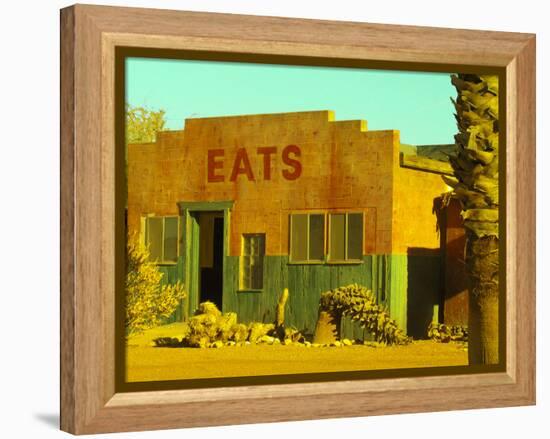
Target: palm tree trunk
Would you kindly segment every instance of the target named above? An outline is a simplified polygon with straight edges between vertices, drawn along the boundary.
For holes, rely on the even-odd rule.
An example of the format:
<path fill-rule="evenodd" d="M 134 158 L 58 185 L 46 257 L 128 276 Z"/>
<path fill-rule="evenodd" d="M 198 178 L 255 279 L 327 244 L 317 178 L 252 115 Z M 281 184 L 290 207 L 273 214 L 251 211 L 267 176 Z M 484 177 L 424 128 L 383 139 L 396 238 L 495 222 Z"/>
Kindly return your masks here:
<path fill-rule="evenodd" d="M 498 255 L 499 233 L 499 113 L 498 102 L 499 78 L 494 75 L 459 74 L 451 76 L 451 80 L 458 93 L 455 105 L 458 130 L 455 141 L 457 147 L 456 154 L 449 158 L 454 171 L 454 178 L 442 177 L 454 190 L 454 195 L 462 202 L 464 224 L 467 240 L 465 252 L 470 284 L 469 301 L 469 364 L 494 364 L 499 362 L 499 299 L 499 259 Z"/>
<path fill-rule="evenodd" d="M 497 364 L 499 359 L 499 239 L 494 236 L 478 237 L 473 233 L 468 231 L 466 249 L 466 267 L 468 271 L 470 283 L 469 304 L 469 341 L 468 346 L 469 364 Z"/>

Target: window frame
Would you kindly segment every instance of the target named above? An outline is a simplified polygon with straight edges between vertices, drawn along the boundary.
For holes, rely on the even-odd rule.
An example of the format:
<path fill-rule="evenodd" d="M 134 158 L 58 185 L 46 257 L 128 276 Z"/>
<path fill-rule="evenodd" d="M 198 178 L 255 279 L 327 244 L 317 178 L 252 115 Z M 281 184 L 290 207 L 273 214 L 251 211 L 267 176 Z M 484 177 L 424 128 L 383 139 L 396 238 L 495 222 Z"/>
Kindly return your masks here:
<path fill-rule="evenodd" d="M 349 247 L 348 237 L 349 235 L 349 214 L 360 214 L 361 216 L 362 227 L 361 242 L 361 254 L 363 257 L 365 235 L 364 231 L 365 223 L 365 215 L 364 211 L 348 210 L 327 211 L 328 220 L 327 237 L 327 247 L 326 258 L 327 264 L 356 264 L 364 262 L 362 259 L 352 259 L 348 257 Z M 331 259 L 330 236 L 332 224 L 331 225 L 331 216 L 337 214 L 345 214 L 344 239 L 344 259 Z"/>
<path fill-rule="evenodd" d="M 239 263 L 239 281 L 238 292 L 263 292 L 265 285 L 265 265 L 264 260 L 266 255 L 266 251 L 267 239 L 266 233 L 241 233 L 241 253 Z M 261 288 L 254 288 L 248 287 L 244 285 L 244 268 L 243 264 L 244 258 L 245 238 L 254 236 L 259 236 L 263 237 L 263 254 L 259 255 L 262 261 L 262 277 Z"/>
<path fill-rule="evenodd" d="M 327 233 L 328 229 L 327 224 L 327 212 L 318 210 L 311 210 L 306 211 L 289 212 L 289 247 L 288 251 L 289 259 L 289 264 L 294 265 L 318 265 L 325 264 L 327 259 Z M 293 246 L 292 233 L 293 216 L 297 215 L 307 215 L 306 227 L 306 254 L 309 259 L 310 243 L 310 215 L 323 215 L 323 258 L 321 259 L 292 260 L 292 250 Z"/>
<path fill-rule="evenodd" d="M 149 259 L 149 261 L 157 265 L 176 265 L 181 254 L 180 253 L 182 234 L 181 226 L 182 222 L 181 216 L 177 215 L 158 215 L 150 214 L 142 217 L 143 223 L 143 230 L 142 241 L 146 248 L 149 244 L 148 236 L 149 234 L 149 229 L 148 220 L 152 218 L 161 219 L 162 223 L 161 250 L 162 260 L 153 260 Z M 176 255 L 176 260 L 165 260 L 165 240 L 166 220 L 167 218 L 171 219 L 176 217 L 177 221 Z"/>
<path fill-rule="evenodd" d="M 361 251 L 361 255 L 364 256 L 365 232 L 365 209 L 336 209 L 297 211 L 293 211 L 289 212 L 289 221 L 288 234 L 289 238 L 288 259 L 288 265 L 355 265 L 364 263 L 363 258 L 359 259 L 351 259 L 347 258 L 348 252 L 348 216 L 351 214 L 360 214 L 362 222 Z M 309 237 L 310 224 L 309 215 L 323 215 L 324 221 L 323 246 L 324 255 L 323 259 L 307 260 L 292 260 L 292 223 L 294 215 L 308 215 L 307 226 L 307 235 L 306 244 L 308 257 L 309 251 L 310 235 Z M 331 214 L 345 214 L 345 253 L 346 259 L 330 259 L 330 248 Z"/>

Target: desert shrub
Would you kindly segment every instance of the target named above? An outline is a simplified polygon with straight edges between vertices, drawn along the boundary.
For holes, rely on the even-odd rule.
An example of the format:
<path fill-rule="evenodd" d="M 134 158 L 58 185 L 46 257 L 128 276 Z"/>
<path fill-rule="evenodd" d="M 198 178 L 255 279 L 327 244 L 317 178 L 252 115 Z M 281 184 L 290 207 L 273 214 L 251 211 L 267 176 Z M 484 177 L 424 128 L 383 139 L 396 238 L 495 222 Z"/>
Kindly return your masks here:
<path fill-rule="evenodd" d="M 262 337 L 266 335 L 270 335 L 275 328 L 275 324 L 266 324 L 259 322 L 252 322 L 249 326 L 249 336 L 248 340 L 252 343 L 257 343 Z"/>
<path fill-rule="evenodd" d="M 356 284 L 352 284 L 347 286 L 334 289 L 322 294 L 320 300 L 320 310 L 327 312 L 333 316 L 339 321 L 339 317 L 343 316 L 347 316 L 353 320 L 360 322 L 361 326 L 373 334 L 376 341 L 380 343 L 393 344 L 406 344 L 411 341 L 397 325 L 396 321 L 392 319 L 384 308 L 377 304 L 376 298 L 371 291 L 364 287 Z"/>
<path fill-rule="evenodd" d="M 163 130 L 165 125 L 165 110 L 160 110 L 156 111 L 147 109 L 142 107 L 135 107 L 128 105 L 126 107 L 126 137 L 127 143 L 140 143 L 155 142 L 157 133 Z"/>
<path fill-rule="evenodd" d="M 233 345 L 246 342 L 253 344 L 260 343 L 279 343 L 286 340 L 293 342 L 303 343 L 305 338 L 296 328 L 285 328 L 282 337 L 278 337 L 276 333 L 276 325 L 272 323 L 252 322 L 248 325 L 237 322 L 237 314 L 232 312 L 226 313 L 221 313 L 213 302 L 202 302 L 192 317 L 185 323 L 185 330 L 181 339 L 170 337 L 160 337 L 154 340 L 156 347 L 219 347 L 225 345 Z"/>
<path fill-rule="evenodd" d="M 205 301 L 205 302 L 200 303 L 198 308 L 195 312 L 194 315 L 206 315 L 213 316 L 217 318 L 221 316 L 222 314 L 215 304 L 209 301 Z"/>
<path fill-rule="evenodd" d="M 433 340 L 439 342 L 446 343 L 452 341 L 459 341 L 468 342 L 468 328 L 464 326 L 456 325 L 449 325 L 441 324 L 436 322 L 432 322 L 428 329 L 428 337 Z"/>
<path fill-rule="evenodd" d="M 239 342 L 243 342 L 247 341 L 249 333 L 248 325 L 237 323 L 236 324 L 232 326 L 230 339 L 238 343 Z"/>
<path fill-rule="evenodd" d="M 288 339 L 294 342 L 304 342 L 304 336 L 294 328 L 286 328 L 282 340 L 276 336 L 275 324 L 271 323 L 252 322 L 248 325 L 237 322 L 237 313 L 221 313 L 214 303 L 204 301 L 185 325 L 186 329 L 182 339 L 167 337 L 161 337 L 153 340 L 157 347 L 218 347 L 224 344 L 232 344 L 248 342 L 253 343 L 280 342 Z"/>
<path fill-rule="evenodd" d="M 149 253 L 146 247 L 133 237 L 128 240 L 127 257 L 126 298 L 125 309 L 126 307 L 125 327 L 128 335 L 159 325 L 162 319 L 170 316 L 175 310 L 179 303 L 186 295 L 181 283 L 170 285 L 162 285 L 163 273 L 160 272 L 155 264 L 149 261 Z"/>
<path fill-rule="evenodd" d="M 295 343 L 301 343 L 305 342 L 305 338 L 303 334 L 298 330 L 292 327 L 288 327 L 284 329 L 284 340 L 288 340 Z"/>
<path fill-rule="evenodd" d="M 217 341 L 226 342 L 235 335 L 233 329 L 237 324 L 237 317 L 235 313 L 230 313 L 222 314 L 213 302 L 202 302 L 196 311 L 194 316 L 190 318 L 188 323 L 189 327 L 189 334 L 182 340 L 184 345 L 192 347 L 205 347 Z"/>

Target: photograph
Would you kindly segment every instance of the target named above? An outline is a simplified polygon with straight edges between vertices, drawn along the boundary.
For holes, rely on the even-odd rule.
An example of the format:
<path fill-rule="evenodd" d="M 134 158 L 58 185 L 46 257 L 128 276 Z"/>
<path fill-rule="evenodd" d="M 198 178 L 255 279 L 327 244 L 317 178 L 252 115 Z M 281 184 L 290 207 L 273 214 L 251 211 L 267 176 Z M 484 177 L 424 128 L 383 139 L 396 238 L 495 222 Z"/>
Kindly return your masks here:
<path fill-rule="evenodd" d="M 377 2 L 269 0 L 111 0 L 88 4 L 54 1 L 24 0 L 2 4 L 3 86 L 2 215 L 3 332 L 2 391 L 4 406 L 0 437 L 46 439 L 85 435 L 90 438 L 268 439 L 366 437 L 519 439 L 548 430 L 550 380 L 543 378 L 549 362 L 550 319 L 545 318 L 550 282 L 543 274 L 550 242 L 544 223 L 550 204 L 543 202 L 550 186 L 543 168 L 550 160 L 544 103 L 550 100 L 543 78 L 548 71 L 548 20 L 543 1 L 525 0 L 512 8 L 496 0 L 463 0 L 453 8 L 434 0 Z"/>
<path fill-rule="evenodd" d="M 124 111 L 124 170 L 120 166 L 124 206 L 125 249 L 125 290 L 122 310 L 124 323 L 124 375 L 126 384 L 220 378 L 298 376 L 313 380 L 338 374 L 379 371 L 390 377 L 401 370 L 410 373 L 466 373 L 474 367 L 503 365 L 503 336 L 501 316 L 504 306 L 499 255 L 499 184 L 499 74 L 407 70 L 256 61 L 172 58 L 144 50 L 144 55 L 124 55 L 124 103 L 117 108 Z"/>

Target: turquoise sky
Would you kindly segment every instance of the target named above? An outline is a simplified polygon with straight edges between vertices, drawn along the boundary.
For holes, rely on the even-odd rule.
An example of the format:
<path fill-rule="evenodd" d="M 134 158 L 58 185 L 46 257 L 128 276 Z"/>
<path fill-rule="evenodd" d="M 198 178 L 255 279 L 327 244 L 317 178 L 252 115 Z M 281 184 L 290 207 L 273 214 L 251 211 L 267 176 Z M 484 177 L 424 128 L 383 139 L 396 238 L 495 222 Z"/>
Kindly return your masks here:
<path fill-rule="evenodd" d="M 336 120 L 357 119 L 368 120 L 368 130 L 387 129 L 400 129 L 402 142 L 418 145 L 429 144 L 454 143 L 456 129 L 450 97 L 457 95 L 448 74 L 386 71 L 378 70 L 255 64 L 228 62 L 169 60 L 146 58 L 128 58 L 126 62 L 126 97 L 129 104 L 155 110 L 165 109 L 168 129 L 182 129 L 186 118 L 230 115 L 321 110 L 335 110 Z"/>

